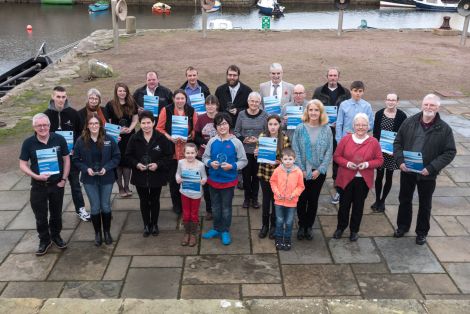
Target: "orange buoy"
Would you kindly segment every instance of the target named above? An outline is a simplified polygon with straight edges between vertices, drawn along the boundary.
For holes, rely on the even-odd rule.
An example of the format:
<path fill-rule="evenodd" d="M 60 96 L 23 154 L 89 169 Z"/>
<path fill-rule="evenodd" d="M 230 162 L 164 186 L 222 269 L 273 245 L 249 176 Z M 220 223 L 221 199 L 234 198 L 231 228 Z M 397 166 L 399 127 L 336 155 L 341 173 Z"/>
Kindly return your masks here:
<path fill-rule="evenodd" d="M 26 28 L 28 31 L 32 31 L 32 26 L 31 25 L 27 25 Z"/>

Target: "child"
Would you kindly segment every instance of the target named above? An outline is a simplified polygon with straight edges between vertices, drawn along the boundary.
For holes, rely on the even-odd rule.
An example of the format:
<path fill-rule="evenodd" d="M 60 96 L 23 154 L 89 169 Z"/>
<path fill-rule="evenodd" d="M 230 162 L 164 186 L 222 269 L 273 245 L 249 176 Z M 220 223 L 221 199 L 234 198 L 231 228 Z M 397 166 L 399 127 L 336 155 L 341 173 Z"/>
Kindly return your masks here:
<path fill-rule="evenodd" d="M 276 214 L 276 235 L 275 245 L 277 250 L 285 250 L 287 251 L 291 249 L 291 238 L 294 214 L 299 196 L 305 188 L 304 185 L 303 174 L 300 168 L 294 165 L 295 159 L 295 152 L 290 148 L 284 148 L 282 151 L 282 164 L 274 170 L 270 180 L 271 187 L 274 195 Z"/>
<path fill-rule="evenodd" d="M 188 245 L 192 247 L 196 245 L 197 241 L 196 237 L 199 220 L 198 220 L 200 201 L 201 203 L 202 189 L 202 185 L 206 184 L 207 178 L 204 165 L 201 161 L 196 159 L 197 153 L 197 146 L 193 143 L 186 143 L 184 147 L 184 159 L 179 160 L 176 175 L 176 181 L 180 186 L 183 214 L 183 220 L 185 231 L 181 245 L 186 246 Z"/>

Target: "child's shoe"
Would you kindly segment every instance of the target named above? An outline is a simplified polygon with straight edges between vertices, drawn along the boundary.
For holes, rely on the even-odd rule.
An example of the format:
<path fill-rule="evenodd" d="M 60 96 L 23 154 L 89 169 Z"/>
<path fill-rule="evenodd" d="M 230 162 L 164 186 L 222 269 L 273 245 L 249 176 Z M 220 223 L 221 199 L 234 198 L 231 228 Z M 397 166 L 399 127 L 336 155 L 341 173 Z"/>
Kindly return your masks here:
<path fill-rule="evenodd" d="M 223 232 L 221 236 L 222 244 L 225 245 L 230 245 L 232 241 L 231 238 L 231 236 L 229 232 Z"/>
<path fill-rule="evenodd" d="M 285 239 L 284 241 L 283 250 L 287 251 L 291 250 L 291 239 L 289 238 L 290 239 Z"/>
<path fill-rule="evenodd" d="M 281 238 L 276 238 L 275 243 L 276 250 L 282 250 L 283 248 L 283 239 Z"/>
<path fill-rule="evenodd" d="M 211 239 L 219 236 L 220 234 L 217 230 L 213 229 L 210 229 L 209 231 L 202 235 L 202 238 L 207 239 Z"/>

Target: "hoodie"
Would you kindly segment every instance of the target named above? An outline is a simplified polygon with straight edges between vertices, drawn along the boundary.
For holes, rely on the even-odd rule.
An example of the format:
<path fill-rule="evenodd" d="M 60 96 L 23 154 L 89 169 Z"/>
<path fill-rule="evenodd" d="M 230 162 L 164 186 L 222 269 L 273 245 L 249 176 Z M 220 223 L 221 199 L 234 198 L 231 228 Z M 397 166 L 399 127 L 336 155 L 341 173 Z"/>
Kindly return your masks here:
<path fill-rule="evenodd" d="M 82 130 L 80 127 L 81 123 L 80 118 L 77 111 L 70 106 L 68 100 L 65 101 L 64 108 L 60 111 L 57 109 L 53 100 L 50 100 L 48 108 L 44 113 L 48 116 L 51 124 L 50 127 L 50 132 L 61 131 L 74 131 L 74 144 L 78 138 L 81 134 Z"/>

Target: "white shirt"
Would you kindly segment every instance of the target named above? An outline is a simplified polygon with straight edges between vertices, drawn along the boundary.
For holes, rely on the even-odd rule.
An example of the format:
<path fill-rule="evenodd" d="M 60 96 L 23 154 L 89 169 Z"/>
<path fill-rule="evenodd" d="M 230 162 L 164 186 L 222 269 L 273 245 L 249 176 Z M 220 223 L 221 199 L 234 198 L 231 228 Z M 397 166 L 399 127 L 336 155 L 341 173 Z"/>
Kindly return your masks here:
<path fill-rule="evenodd" d="M 154 91 L 150 90 L 147 86 L 146 88 L 146 91 L 148 96 L 156 96 L 154 94 L 156 89 L 156 87 Z"/>
<path fill-rule="evenodd" d="M 282 80 L 278 85 L 278 87 L 276 91 L 277 97 L 277 99 L 281 99 L 282 97 Z M 274 89 L 274 83 L 271 81 L 270 93 L 269 96 L 274 96 L 276 95 L 273 95 Z"/>
<path fill-rule="evenodd" d="M 357 144 L 361 144 L 369 138 L 369 135 L 366 135 L 365 138 L 361 139 L 357 138 L 355 134 L 352 134 L 352 138 L 355 143 Z M 355 177 L 362 177 L 362 176 L 359 171 L 357 171 Z M 368 168 L 368 164 L 367 162 L 367 166 Z"/>
<path fill-rule="evenodd" d="M 239 89 L 240 85 L 240 83 L 237 84 L 237 85 L 233 87 L 229 86 L 229 90 L 231 95 L 232 101 L 233 103 L 234 101 L 234 100 Z"/>

